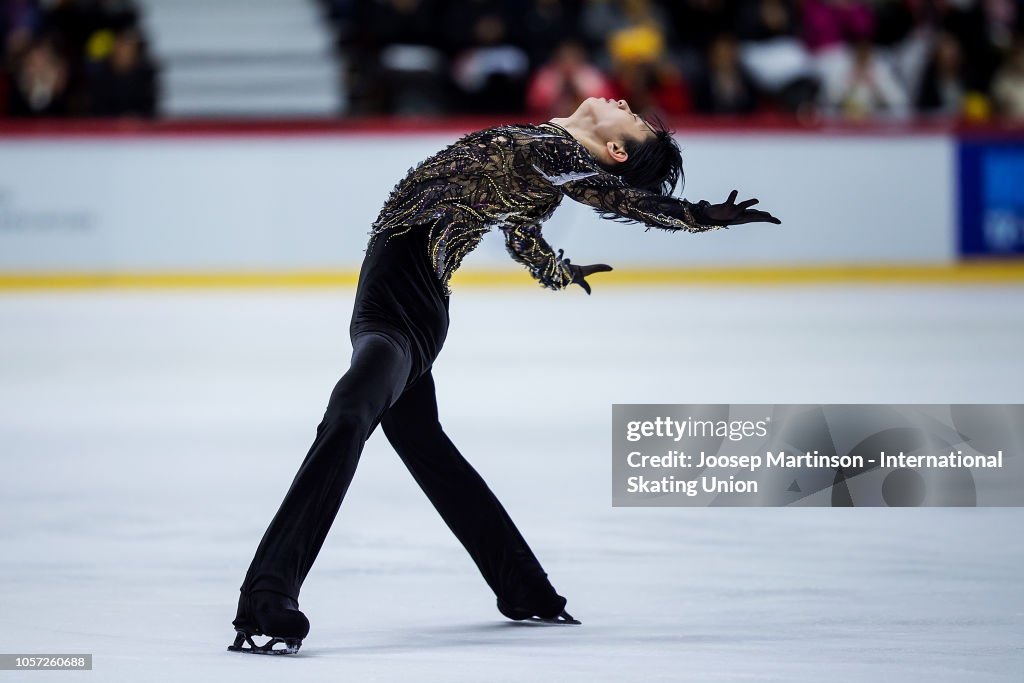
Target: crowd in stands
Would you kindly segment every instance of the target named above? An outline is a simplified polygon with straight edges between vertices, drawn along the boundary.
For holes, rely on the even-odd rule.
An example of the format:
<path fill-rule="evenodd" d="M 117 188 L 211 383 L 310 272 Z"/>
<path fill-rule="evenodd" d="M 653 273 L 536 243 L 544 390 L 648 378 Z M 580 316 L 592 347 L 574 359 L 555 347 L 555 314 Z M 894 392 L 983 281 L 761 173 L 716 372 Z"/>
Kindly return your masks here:
<path fill-rule="evenodd" d="M 377 114 L 526 111 L 535 116 L 562 114 L 587 96 L 626 98 L 637 111 L 653 110 L 668 116 L 687 114 L 746 115 L 769 111 L 811 118 L 826 116 L 854 119 L 937 117 L 982 121 L 997 117 L 1024 120 L 1024 2 L 1018 0 L 523 0 L 323 0 L 337 30 L 339 49 L 349 65 L 350 111 Z"/>
<path fill-rule="evenodd" d="M 812 120 L 823 116 L 857 120 L 931 117 L 967 121 L 1024 120 L 1024 0 L 306 0 L 319 2 L 337 37 L 337 52 L 345 71 L 346 111 L 352 115 L 423 115 L 526 113 L 533 117 L 562 116 L 586 96 L 626 98 L 635 110 L 671 117 L 688 114 L 741 116 L 770 112 Z M 158 79 L 133 0 L 2 0 L 3 78 L 0 82 L 0 111 L 11 117 L 70 116 L 154 116 L 158 111 Z"/>
<path fill-rule="evenodd" d="M 13 118 L 86 116 L 97 117 L 153 117 L 157 111 L 157 80 L 154 65 L 148 55 L 145 40 L 140 28 L 138 8 L 129 0 L 0 0 L 0 33 L 2 37 L 3 76 L 0 80 L 0 111 Z"/>

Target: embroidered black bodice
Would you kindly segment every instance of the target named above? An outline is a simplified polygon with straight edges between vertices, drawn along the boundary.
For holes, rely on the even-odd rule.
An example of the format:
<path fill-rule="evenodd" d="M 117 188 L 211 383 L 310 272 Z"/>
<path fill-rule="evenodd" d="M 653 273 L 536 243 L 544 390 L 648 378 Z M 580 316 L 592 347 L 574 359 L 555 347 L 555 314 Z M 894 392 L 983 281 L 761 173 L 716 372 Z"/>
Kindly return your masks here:
<path fill-rule="evenodd" d="M 685 200 L 660 196 L 630 187 L 617 176 L 605 170 L 584 146 L 557 124 L 545 123 L 537 125 L 505 125 L 471 133 L 414 167 L 394 188 L 371 229 L 368 251 L 379 237 L 395 238 L 415 228 L 429 230 L 429 258 L 446 294 L 451 294 L 447 283 L 467 253 L 477 246 L 485 233 L 495 226 L 503 231 L 508 252 L 544 287 L 561 290 L 571 284 L 570 260 L 553 251 L 541 234 L 541 224 L 550 217 L 565 195 L 591 207 L 603 216 L 672 231 L 702 232 L 724 226 L 700 223 L 695 205 Z"/>

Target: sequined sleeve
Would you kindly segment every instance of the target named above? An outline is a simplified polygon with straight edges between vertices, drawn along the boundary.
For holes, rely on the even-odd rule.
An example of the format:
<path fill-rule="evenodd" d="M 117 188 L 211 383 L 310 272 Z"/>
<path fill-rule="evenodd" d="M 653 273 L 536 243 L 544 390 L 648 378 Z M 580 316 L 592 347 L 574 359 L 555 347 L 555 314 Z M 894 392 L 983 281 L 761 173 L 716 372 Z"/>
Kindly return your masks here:
<path fill-rule="evenodd" d="M 631 187 L 619 177 L 603 169 L 584 147 L 570 138 L 547 136 L 530 142 L 528 154 L 532 168 L 549 183 L 574 200 L 591 207 L 603 217 L 624 222 L 634 222 L 669 231 L 702 232 L 727 227 L 700 221 L 700 211 L 708 202 L 693 204 L 684 199 L 661 196 Z"/>
<path fill-rule="evenodd" d="M 533 278 L 546 288 L 558 290 L 568 287 L 572 282 L 572 274 L 569 266 L 570 260 L 563 257 L 563 250 L 559 250 L 556 255 L 543 237 L 539 225 L 529 225 L 503 228 L 507 250 L 514 260 L 525 265 Z"/>

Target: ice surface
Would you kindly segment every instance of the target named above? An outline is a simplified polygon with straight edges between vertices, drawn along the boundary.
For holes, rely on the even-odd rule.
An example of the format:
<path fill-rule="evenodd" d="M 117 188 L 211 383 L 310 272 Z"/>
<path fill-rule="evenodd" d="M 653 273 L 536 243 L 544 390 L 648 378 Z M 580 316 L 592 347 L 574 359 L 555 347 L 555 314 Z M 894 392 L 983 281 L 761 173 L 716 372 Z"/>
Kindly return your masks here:
<path fill-rule="evenodd" d="M 592 295 L 527 289 L 454 291 L 448 342 L 434 368 L 442 420 L 450 436 L 500 496 L 583 627 L 507 623 L 477 571 L 378 432 L 369 441 L 353 485 L 300 598 L 313 627 L 297 658 L 268 658 L 227 653 L 238 587 L 255 547 L 310 443 L 333 384 L 347 365 L 351 290 L 288 291 L 7 293 L 0 298 L 0 650 L 10 653 L 94 653 L 93 673 L 0 673 L 0 680 L 181 681 L 787 681 L 1022 681 L 1024 668 L 1024 513 L 1019 509 L 669 509 L 611 508 L 610 420 L 612 403 L 1024 402 L 1024 288 L 599 288 Z"/>

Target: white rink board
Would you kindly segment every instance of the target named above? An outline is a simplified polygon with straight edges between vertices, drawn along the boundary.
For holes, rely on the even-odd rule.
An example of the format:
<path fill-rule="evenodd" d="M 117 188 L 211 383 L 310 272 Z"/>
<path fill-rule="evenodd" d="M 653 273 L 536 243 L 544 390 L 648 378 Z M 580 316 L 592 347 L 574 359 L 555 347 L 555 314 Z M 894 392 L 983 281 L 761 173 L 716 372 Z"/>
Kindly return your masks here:
<path fill-rule="evenodd" d="M 456 138 L 456 134 L 346 134 L 290 137 L 230 136 L 0 140 L 0 272 L 112 271 L 116 272 L 335 269 L 356 269 L 361 261 L 369 227 L 393 186 L 411 166 Z M 691 200 L 723 201 L 734 187 L 783 220 L 783 225 L 753 224 L 699 235 L 673 234 L 610 222 L 567 199 L 544 230 L 549 242 L 575 261 L 647 266 L 702 265 L 721 266 L 804 264 L 950 263 L 955 257 L 955 204 L 953 139 L 939 134 L 912 137 L 681 133 L 687 179 L 684 195 Z M 465 262 L 466 267 L 520 269 L 506 254 L 501 237 L 495 230 Z"/>

